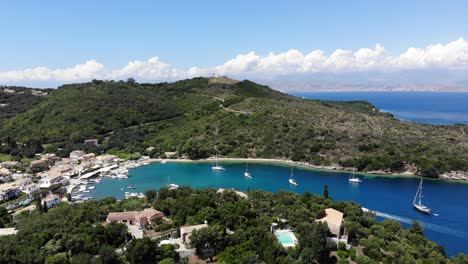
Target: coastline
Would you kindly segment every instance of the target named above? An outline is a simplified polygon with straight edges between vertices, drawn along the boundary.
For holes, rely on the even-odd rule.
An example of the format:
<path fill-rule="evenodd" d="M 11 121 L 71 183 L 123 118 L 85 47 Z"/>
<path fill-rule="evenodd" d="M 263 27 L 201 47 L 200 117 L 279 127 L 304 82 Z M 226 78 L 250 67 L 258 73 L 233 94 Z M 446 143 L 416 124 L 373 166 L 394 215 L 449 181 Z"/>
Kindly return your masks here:
<path fill-rule="evenodd" d="M 218 158 L 219 161 L 231 162 L 234 163 L 249 162 L 270 164 L 281 165 L 290 165 L 292 164 L 308 170 L 327 172 L 350 173 L 352 172 L 352 168 L 348 168 L 337 166 L 320 166 L 311 164 L 304 162 L 298 162 L 290 160 L 279 159 L 259 158 Z M 402 178 L 420 178 L 421 176 L 415 174 L 410 172 L 406 172 L 398 174 L 369 172 L 355 171 L 355 174 L 364 176 L 377 177 Z M 195 162 L 203 163 L 212 162 L 216 159 L 213 157 L 208 158 L 196 160 L 180 158 L 170 159 L 172 158 L 164 159 L 149 159 L 144 161 L 152 163 L 156 162 L 160 162 L 164 160 L 167 162 L 190 162 L 197 163 Z M 426 180 L 437 180 L 455 183 L 468 183 L 468 178 L 453 178 L 445 176 L 441 176 L 449 173 L 445 173 L 436 178 L 423 178 Z"/>

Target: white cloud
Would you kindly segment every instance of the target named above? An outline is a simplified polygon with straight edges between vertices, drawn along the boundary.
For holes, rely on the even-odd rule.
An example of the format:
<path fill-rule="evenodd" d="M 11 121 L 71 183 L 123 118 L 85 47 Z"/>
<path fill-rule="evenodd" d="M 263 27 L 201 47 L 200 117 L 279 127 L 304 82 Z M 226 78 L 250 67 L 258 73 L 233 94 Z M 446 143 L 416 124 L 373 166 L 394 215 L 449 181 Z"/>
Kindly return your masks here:
<path fill-rule="evenodd" d="M 0 82 L 8 82 L 31 81 L 47 81 L 51 80 L 62 81 L 72 81 L 95 78 L 95 77 L 99 76 L 103 69 L 104 69 L 104 65 L 101 64 L 94 60 L 89 60 L 82 64 L 78 64 L 72 67 L 60 69 L 50 69 L 46 67 L 38 67 L 21 70 L 14 71 L 0 72 Z"/>
<path fill-rule="evenodd" d="M 153 57 L 146 61 L 130 61 L 126 66 L 122 68 L 117 70 L 113 70 L 107 77 L 109 79 L 119 79 L 131 77 L 134 77 L 138 79 L 150 80 L 171 79 L 175 79 L 179 77 L 184 77 L 179 75 L 178 71 L 169 64 L 163 62 L 157 57 Z"/>
<path fill-rule="evenodd" d="M 115 79 L 124 79 L 130 77 L 147 81 L 171 80 L 199 76 L 208 76 L 213 73 L 255 79 L 282 77 L 290 75 L 301 75 L 327 73 L 354 73 L 374 71 L 382 73 L 424 69 L 433 70 L 457 70 L 468 71 L 468 43 L 462 37 L 454 41 L 444 44 L 436 44 L 421 48 L 408 48 L 405 52 L 395 55 L 390 55 L 382 45 L 378 44 L 373 48 L 361 48 L 355 51 L 338 49 L 328 55 L 321 50 L 315 50 L 308 53 L 304 53 L 296 49 L 292 49 L 285 52 L 275 53 L 270 53 L 264 56 L 257 54 L 253 51 L 238 55 L 222 64 L 211 67 L 192 66 L 186 70 L 177 69 L 168 63 L 161 61 L 159 57 L 153 57 L 146 61 L 131 61 L 123 67 L 118 69 L 108 69 L 102 64 L 92 59 L 82 64 L 78 64 L 70 68 L 52 69 L 45 67 L 38 67 L 4 72 L 0 72 L 0 83 L 7 83 L 53 81 L 59 82 L 68 81 L 87 81 L 94 78 Z"/>

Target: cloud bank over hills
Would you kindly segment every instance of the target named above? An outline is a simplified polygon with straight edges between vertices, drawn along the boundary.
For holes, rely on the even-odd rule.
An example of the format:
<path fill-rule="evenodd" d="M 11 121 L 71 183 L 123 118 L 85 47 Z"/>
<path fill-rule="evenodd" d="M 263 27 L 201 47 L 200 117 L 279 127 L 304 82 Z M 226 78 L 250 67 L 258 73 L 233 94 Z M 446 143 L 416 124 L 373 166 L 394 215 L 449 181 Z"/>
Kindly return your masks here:
<path fill-rule="evenodd" d="M 92 79 L 106 79 L 119 80 L 132 77 L 141 82 L 150 81 L 168 81 L 199 76 L 209 76 L 213 74 L 230 76 L 234 78 L 259 80 L 274 86 L 290 81 L 299 87 L 295 88 L 290 85 L 292 90 L 313 90 L 326 85 L 327 90 L 333 90 L 333 86 L 352 87 L 358 90 L 364 87 L 383 86 L 387 87 L 398 86 L 418 86 L 433 89 L 442 87 L 456 89 L 468 89 L 468 41 L 461 38 L 445 44 L 434 44 L 419 48 L 412 47 L 400 54 L 392 55 L 382 45 L 378 44 L 373 48 L 361 48 L 355 51 L 338 49 L 328 55 L 321 50 L 315 50 L 307 53 L 294 49 L 278 53 L 270 53 L 262 56 L 253 51 L 244 54 L 240 54 L 222 64 L 211 67 L 202 67 L 196 66 L 185 69 L 179 69 L 167 62 L 163 61 L 157 56 L 144 61 L 137 60 L 128 62 L 123 68 L 110 69 L 100 62 L 92 59 L 80 64 L 65 68 L 52 69 L 44 66 L 25 69 L 0 72 L 0 84 L 17 85 L 31 84 L 35 86 L 43 87 L 65 83 L 83 81 L 88 81 Z"/>

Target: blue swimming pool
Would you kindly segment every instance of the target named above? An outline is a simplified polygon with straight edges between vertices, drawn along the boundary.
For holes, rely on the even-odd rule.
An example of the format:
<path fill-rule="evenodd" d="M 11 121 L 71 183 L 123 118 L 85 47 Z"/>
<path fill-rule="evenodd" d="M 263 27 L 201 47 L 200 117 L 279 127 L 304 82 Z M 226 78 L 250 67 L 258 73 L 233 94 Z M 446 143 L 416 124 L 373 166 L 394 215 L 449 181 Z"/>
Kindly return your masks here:
<path fill-rule="evenodd" d="M 276 230 L 275 235 L 280 242 L 283 246 L 294 246 L 295 244 L 294 237 L 293 239 L 294 234 L 293 234 L 289 231 L 277 231 Z"/>

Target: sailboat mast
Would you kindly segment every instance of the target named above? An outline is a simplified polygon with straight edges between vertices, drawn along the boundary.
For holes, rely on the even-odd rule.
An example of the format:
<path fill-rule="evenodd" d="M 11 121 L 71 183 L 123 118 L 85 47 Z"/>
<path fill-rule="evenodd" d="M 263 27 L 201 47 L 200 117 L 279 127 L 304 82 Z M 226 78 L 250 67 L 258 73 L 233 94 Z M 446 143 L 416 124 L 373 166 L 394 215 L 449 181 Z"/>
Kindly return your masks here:
<path fill-rule="evenodd" d="M 414 198 L 413 203 L 414 205 L 416 203 L 416 199 L 417 199 L 419 193 L 420 185 L 419 185 L 416 193 Z"/>
<path fill-rule="evenodd" d="M 419 189 L 419 204 L 421 205 L 422 190 L 423 189 L 422 185 L 423 181 L 422 177 L 421 179 Z"/>

